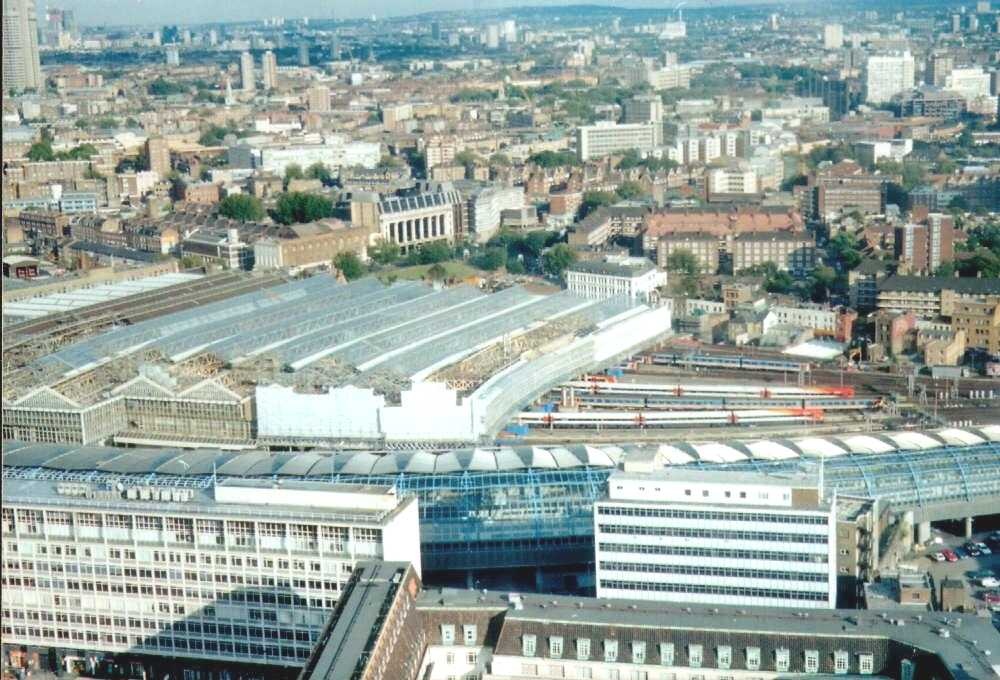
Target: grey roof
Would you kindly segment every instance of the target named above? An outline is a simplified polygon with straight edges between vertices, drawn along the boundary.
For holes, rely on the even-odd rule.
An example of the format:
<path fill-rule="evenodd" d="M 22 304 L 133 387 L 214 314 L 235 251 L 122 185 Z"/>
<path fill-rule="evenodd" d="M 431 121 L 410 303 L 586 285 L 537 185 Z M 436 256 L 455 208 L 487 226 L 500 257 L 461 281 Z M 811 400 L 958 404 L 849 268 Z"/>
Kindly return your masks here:
<path fill-rule="evenodd" d="M 1000 279 L 990 278 L 938 277 L 929 277 L 894 275 L 880 282 L 878 286 L 878 291 L 896 291 L 938 293 L 943 290 L 951 290 L 961 294 L 976 295 L 1000 295 Z"/>
<path fill-rule="evenodd" d="M 573 271 L 595 274 L 622 277 L 635 277 L 640 276 L 656 269 L 656 265 L 650 261 L 621 263 L 602 261 L 584 260 L 572 264 L 569 269 Z"/>

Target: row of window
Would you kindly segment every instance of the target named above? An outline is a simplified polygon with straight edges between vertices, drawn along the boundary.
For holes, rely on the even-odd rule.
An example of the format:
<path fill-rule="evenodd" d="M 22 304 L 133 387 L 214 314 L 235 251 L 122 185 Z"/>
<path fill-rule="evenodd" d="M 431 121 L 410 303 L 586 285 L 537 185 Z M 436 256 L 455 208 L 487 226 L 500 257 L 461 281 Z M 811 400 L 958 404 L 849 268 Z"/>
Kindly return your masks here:
<path fill-rule="evenodd" d="M 661 642 L 653 646 L 642 640 L 634 640 L 627 644 L 615 639 L 606 639 L 593 644 L 591 638 L 577 638 L 571 641 L 559 636 L 549 636 L 547 654 L 551 659 L 572 658 L 583 661 L 595 659 L 610 663 L 625 662 L 644 664 L 656 662 L 663 666 L 676 666 L 676 645 L 672 642 Z M 751 646 L 744 648 L 742 659 L 737 659 L 732 645 L 719 645 L 714 648 L 716 668 L 729 669 L 739 662 L 747 670 L 760 670 L 762 665 L 761 647 Z M 685 648 L 688 668 L 701 668 L 705 662 L 705 647 L 701 644 L 688 644 Z M 792 656 L 789 648 L 776 648 L 773 653 L 772 663 L 775 671 L 788 672 L 791 668 Z M 847 674 L 850 664 L 850 653 L 845 650 L 835 650 L 832 655 L 833 667 L 835 674 Z M 522 657 L 535 657 L 539 651 L 539 637 L 534 634 L 523 634 L 521 640 Z M 820 652 L 816 650 L 804 650 L 802 658 L 802 669 L 809 673 L 818 673 L 820 665 Z M 858 669 L 861 674 L 872 674 L 874 670 L 874 655 L 862 652 L 858 657 Z M 563 677 L 563 667 L 555 667 L 552 676 Z M 658 652 L 658 659 L 646 653 L 649 648 Z M 626 655 L 619 655 L 620 647 L 627 650 Z"/>
<path fill-rule="evenodd" d="M 688 594 L 706 594 L 732 596 L 820 602 L 825 602 L 829 599 L 826 593 L 768 588 L 725 586 L 694 584 L 680 584 L 656 582 L 643 582 L 608 579 L 603 579 L 599 582 L 602 588 L 613 590 L 637 592 L 670 592 Z"/>
<path fill-rule="evenodd" d="M 697 566 L 672 565 L 611 561 L 600 561 L 599 568 L 603 570 L 642 573 L 660 573 L 667 574 L 717 576 L 736 578 L 753 578 L 786 581 L 813 582 L 823 583 L 827 581 L 827 575 L 823 573 L 815 573 L 788 571 Z"/>
<path fill-rule="evenodd" d="M 598 529 L 603 533 L 629 535 L 686 537 L 711 538 L 718 539 L 767 541 L 785 543 L 827 544 L 827 536 L 823 534 L 806 534 L 771 532 L 712 529 L 699 529 L 679 527 L 660 527 L 633 525 L 622 525 L 600 524 Z"/>
<path fill-rule="evenodd" d="M 608 543 L 602 542 L 598 544 L 600 552 L 630 554 L 649 554 L 683 556 L 707 557 L 744 560 L 748 559 L 789 562 L 800 562 L 825 564 L 829 561 L 826 553 L 816 554 L 755 550 L 727 549 L 623 543 Z"/>
<path fill-rule="evenodd" d="M 653 517 L 679 519 L 712 520 L 731 522 L 773 523 L 786 524 L 828 525 L 828 518 L 822 515 L 786 514 L 746 511 L 729 511 L 689 510 L 673 508 L 659 508 L 628 506 L 614 506 L 599 504 L 597 510 L 599 515 L 610 516 Z"/>

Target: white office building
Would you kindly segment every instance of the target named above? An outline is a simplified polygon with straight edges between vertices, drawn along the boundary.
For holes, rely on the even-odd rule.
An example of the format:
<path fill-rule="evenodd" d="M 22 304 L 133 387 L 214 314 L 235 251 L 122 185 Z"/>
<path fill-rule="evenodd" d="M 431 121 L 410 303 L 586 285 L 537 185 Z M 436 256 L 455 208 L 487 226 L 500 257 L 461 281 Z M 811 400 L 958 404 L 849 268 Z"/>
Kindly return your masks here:
<path fill-rule="evenodd" d="M 467 201 L 467 227 L 469 232 L 475 235 L 476 241 L 484 243 L 490 239 L 499 230 L 501 222 L 501 215 L 504 210 L 517 210 L 525 207 L 525 194 L 523 186 L 506 186 L 499 185 L 484 187 L 472 192 Z"/>
<path fill-rule="evenodd" d="M 97 486 L 89 483 L 21 480 L 4 486 L 2 517 L 5 562 L 2 625 L 4 643 L 69 649 L 99 656 L 119 652 L 292 666 L 303 665 L 359 559 L 411 560 L 420 571 L 419 530 L 416 499 L 400 499 L 392 488 L 337 486 L 306 481 L 271 485 L 257 481 L 227 480 L 211 488 Z"/>
<path fill-rule="evenodd" d="M 255 144 L 243 142 L 230 148 L 229 153 L 230 164 L 234 167 L 256 169 L 283 175 L 288 165 L 296 164 L 304 169 L 315 163 L 321 163 L 331 169 L 359 166 L 371 169 L 377 166 L 381 157 L 381 146 L 374 142 L 352 141 L 340 134 L 328 134 L 318 143 L 312 141 L 297 143 L 273 143 Z"/>
<path fill-rule="evenodd" d="M 730 169 L 724 168 L 712 169 L 708 174 L 708 190 L 710 194 L 758 194 L 759 188 L 756 174 L 753 170 L 734 168 Z"/>
<path fill-rule="evenodd" d="M 599 122 L 593 125 L 579 127 L 577 131 L 577 154 L 580 160 L 584 161 L 630 150 L 646 153 L 662 144 L 662 126 L 654 123 L 628 124 L 619 124 L 611 122 Z"/>
<path fill-rule="evenodd" d="M 836 599 L 836 526 L 835 501 L 822 501 L 817 477 L 779 478 L 759 474 L 666 469 L 653 457 L 610 476 L 607 497 L 594 505 L 597 596 L 603 598 L 623 598 L 722 605 L 810 608 L 834 608 Z"/>
<path fill-rule="evenodd" d="M 657 269 L 656 265 L 646 258 L 624 257 L 626 258 L 609 258 L 604 261 L 583 260 L 573 264 L 566 271 L 567 290 L 590 299 L 603 299 L 618 296 L 626 296 L 631 299 L 645 302 L 655 299 L 657 288 L 666 284 L 667 274 Z"/>
<path fill-rule="evenodd" d="M 866 100 L 871 103 L 882 103 L 890 101 L 892 97 L 913 87 L 914 83 L 915 63 L 912 55 L 908 50 L 900 53 L 868 56 L 865 72 Z"/>
<path fill-rule="evenodd" d="M 624 117 L 623 122 L 627 124 L 638 124 L 649 123 L 662 124 L 664 113 L 664 108 L 662 100 L 658 95 L 638 95 L 626 101 L 624 107 Z"/>
<path fill-rule="evenodd" d="M 265 90 L 273 90 L 277 85 L 277 67 L 276 58 L 273 52 L 268 49 L 262 57 L 262 82 Z"/>
<path fill-rule="evenodd" d="M 842 24 L 826 24 L 824 27 L 823 39 L 825 49 L 840 49 L 843 45 L 843 28 Z"/>

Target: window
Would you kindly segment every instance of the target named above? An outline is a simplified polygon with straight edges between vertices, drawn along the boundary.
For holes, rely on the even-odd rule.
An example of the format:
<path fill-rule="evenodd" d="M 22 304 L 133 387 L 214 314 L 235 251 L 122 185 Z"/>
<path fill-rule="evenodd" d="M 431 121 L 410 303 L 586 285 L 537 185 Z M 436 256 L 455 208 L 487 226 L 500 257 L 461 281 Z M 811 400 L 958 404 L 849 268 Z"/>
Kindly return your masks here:
<path fill-rule="evenodd" d="M 632 663 L 644 664 L 646 660 L 646 643 L 643 641 L 632 641 Z"/>
<path fill-rule="evenodd" d="M 874 673 L 874 658 L 872 654 L 858 654 L 859 670 L 860 674 L 869 675 Z"/>
<path fill-rule="evenodd" d="M 446 655 L 446 662 L 445 660 L 446 665 L 451 666 L 455 664 L 456 657 L 454 652 L 447 652 Z"/>
<path fill-rule="evenodd" d="M 689 666 L 695 668 L 701 667 L 703 658 L 703 650 L 702 645 L 689 645 L 688 650 Z"/>
<path fill-rule="evenodd" d="M 817 673 L 819 668 L 819 654 L 818 650 L 806 650 L 804 655 L 805 667 L 805 673 Z"/>
<path fill-rule="evenodd" d="M 716 651 L 718 668 L 723 669 L 728 669 L 731 667 L 732 659 L 732 650 L 731 646 L 719 646 Z"/>
<path fill-rule="evenodd" d="M 670 666 L 674 664 L 674 643 L 660 643 L 659 648 L 660 653 L 661 665 Z"/>
<path fill-rule="evenodd" d="M 553 636 L 549 638 L 549 656 L 552 658 L 561 658 L 563 653 L 563 638 L 559 636 Z"/>
<path fill-rule="evenodd" d="M 591 680 L 593 677 L 593 673 L 592 669 L 588 666 L 581 666 L 576 669 L 576 678 L 583 680 Z"/>
<path fill-rule="evenodd" d="M 616 640 L 604 639 L 604 661 L 609 662 L 613 662 L 617 661 L 618 653 L 618 644 Z"/>
<path fill-rule="evenodd" d="M 442 645 L 453 645 L 455 641 L 455 627 L 452 625 L 441 625 L 441 633 Z"/>
<path fill-rule="evenodd" d="M 522 637 L 522 655 L 530 657 L 535 656 L 537 640 L 535 635 L 531 634 L 527 634 Z"/>
<path fill-rule="evenodd" d="M 591 648 L 591 642 L 589 638 L 581 638 L 576 640 L 576 658 L 579 660 L 587 660 L 590 658 Z"/>
<path fill-rule="evenodd" d="M 748 647 L 746 650 L 746 666 L 748 670 L 759 670 L 761 661 L 760 647 Z"/>
<path fill-rule="evenodd" d="M 834 652 L 834 672 L 839 675 L 843 674 L 847 674 L 849 666 L 849 652 L 842 650 L 838 650 Z"/>
<path fill-rule="evenodd" d="M 522 664 L 521 669 L 521 675 L 526 676 L 538 676 L 538 666 L 535 664 Z"/>
<path fill-rule="evenodd" d="M 477 636 L 477 625 L 463 625 L 463 638 L 465 646 L 470 646 L 475 645 Z"/>
<path fill-rule="evenodd" d="M 790 651 L 786 648 L 780 648 L 775 650 L 775 670 L 779 672 L 788 672 L 790 665 Z"/>
<path fill-rule="evenodd" d="M 474 665 L 478 663 L 478 651 L 469 651 L 466 655 L 466 663 Z"/>

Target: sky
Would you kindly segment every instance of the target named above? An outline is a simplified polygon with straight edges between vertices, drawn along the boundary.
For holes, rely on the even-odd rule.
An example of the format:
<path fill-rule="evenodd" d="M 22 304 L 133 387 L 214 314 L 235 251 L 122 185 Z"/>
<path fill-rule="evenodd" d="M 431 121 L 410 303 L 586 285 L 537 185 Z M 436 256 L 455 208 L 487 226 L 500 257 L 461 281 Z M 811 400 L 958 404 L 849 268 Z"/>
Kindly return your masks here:
<path fill-rule="evenodd" d="M 400 16 L 438 10 L 491 9 L 511 6 L 575 4 L 594 0 L 438 0 L 381 0 L 377 2 L 348 2 L 324 0 L 185 0 L 37 0 L 40 11 L 49 6 L 74 10 L 79 23 L 86 25 L 146 25 L 189 24 L 254 20 L 277 16 L 293 19 L 306 16 L 317 19 L 369 17 L 373 12 L 380 16 Z M 614 0 L 602 1 L 598 4 L 670 8 L 677 2 L 657 2 L 653 0 L 637 0 L 626 3 Z M 690 0 L 685 6 L 705 6 L 707 0 Z M 739 4 L 741 0 L 731 0 L 727 4 Z"/>

